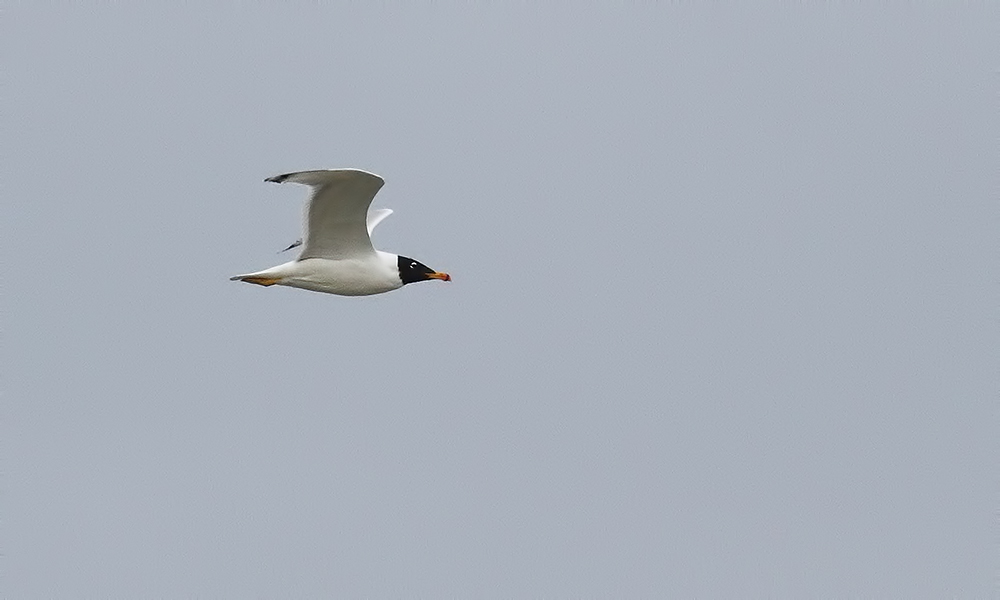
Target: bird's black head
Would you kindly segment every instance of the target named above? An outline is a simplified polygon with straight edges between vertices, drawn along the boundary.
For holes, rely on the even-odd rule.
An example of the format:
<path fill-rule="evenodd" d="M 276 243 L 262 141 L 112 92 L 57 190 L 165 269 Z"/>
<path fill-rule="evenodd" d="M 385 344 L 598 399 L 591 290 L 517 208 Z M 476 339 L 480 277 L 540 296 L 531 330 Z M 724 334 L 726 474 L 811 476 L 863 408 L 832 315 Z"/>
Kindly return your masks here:
<path fill-rule="evenodd" d="M 434 271 L 418 261 L 404 256 L 398 256 L 397 263 L 400 278 L 405 286 L 406 284 L 433 279 L 437 279 L 450 282 L 451 278 L 447 273 L 442 273 Z"/>

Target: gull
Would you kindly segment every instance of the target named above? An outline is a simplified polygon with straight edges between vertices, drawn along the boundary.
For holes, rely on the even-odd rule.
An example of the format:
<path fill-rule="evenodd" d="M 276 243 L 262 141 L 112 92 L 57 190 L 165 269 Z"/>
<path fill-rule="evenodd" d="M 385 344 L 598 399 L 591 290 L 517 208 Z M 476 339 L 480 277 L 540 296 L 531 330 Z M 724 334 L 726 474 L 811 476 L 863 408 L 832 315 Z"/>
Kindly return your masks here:
<path fill-rule="evenodd" d="M 377 294 L 395 290 L 407 284 L 429 280 L 452 281 L 449 274 L 436 271 L 411 258 L 377 250 L 372 245 L 370 235 L 375 226 L 393 212 L 388 209 L 368 210 L 372 200 L 385 182 L 380 176 L 358 169 L 304 171 L 277 175 L 264 181 L 276 183 L 293 182 L 312 187 L 312 195 L 306 205 L 303 238 L 287 249 L 302 245 L 299 258 L 262 271 L 234 276 L 229 279 L 265 286 L 279 285 L 346 296 L 360 296 Z"/>

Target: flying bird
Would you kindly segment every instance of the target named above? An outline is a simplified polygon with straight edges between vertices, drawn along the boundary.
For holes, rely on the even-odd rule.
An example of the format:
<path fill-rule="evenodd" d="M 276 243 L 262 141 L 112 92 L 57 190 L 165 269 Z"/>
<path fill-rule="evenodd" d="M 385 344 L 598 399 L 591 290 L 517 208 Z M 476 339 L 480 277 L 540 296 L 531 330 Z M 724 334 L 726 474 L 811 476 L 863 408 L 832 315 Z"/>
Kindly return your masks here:
<path fill-rule="evenodd" d="M 406 284 L 429 280 L 451 281 L 450 275 L 431 269 L 414 259 L 377 250 L 372 245 L 370 234 L 374 227 L 393 211 L 386 209 L 369 210 L 369 206 L 384 182 L 380 176 L 357 169 L 339 169 L 295 172 L 268 178 L 267 182 L 282 183 L 289 182 L 309 185 L 313 193 L 306 206 L 303 238 L 287 249 L 302 245 L 298 259 L 257 272 L 235 276 L 230 279 L 264 286 L 279 285 L 347 296 L 359 296 L 383 293 L 397 289 Z"/>

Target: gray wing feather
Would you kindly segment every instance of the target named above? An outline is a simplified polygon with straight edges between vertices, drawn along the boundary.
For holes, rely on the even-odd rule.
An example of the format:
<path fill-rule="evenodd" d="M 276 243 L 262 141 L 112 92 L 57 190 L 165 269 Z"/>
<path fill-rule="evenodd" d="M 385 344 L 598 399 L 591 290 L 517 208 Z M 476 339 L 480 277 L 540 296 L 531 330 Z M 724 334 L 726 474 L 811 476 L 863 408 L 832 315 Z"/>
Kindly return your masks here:
<path fill-rule="evenodd" d="M 370 240 L 366 219 L 369 207 L 375 195 L 385 183 L 378 175 L 355 169 L 339 169 L 296 172 L 270 177 L 266 181 L 278 183 L 293 182 L 313 187 L 313 194 L 306 206 L 302 251 L 298 260 L 309 258 L 343 258 L 375 252 Z"/>
<path fill-rule="evenodd" d="M 391 209 L 375 209 L 368 212 L 366 223 L 368 232 L 370 236 L 375 227 L 383 220 L 393 212 Z M 300 238 L 278 253 L 285 252 L 294 248 L 301 246 L 303 242 L 302 238 Z"/>

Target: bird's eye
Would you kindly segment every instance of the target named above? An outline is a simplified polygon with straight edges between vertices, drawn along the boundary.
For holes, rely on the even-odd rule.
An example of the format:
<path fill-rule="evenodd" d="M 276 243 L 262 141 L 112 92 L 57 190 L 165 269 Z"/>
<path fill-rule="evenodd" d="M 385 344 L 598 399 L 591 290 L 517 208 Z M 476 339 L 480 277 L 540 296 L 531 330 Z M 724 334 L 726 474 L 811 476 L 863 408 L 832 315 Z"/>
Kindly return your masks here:
<path fill-rule="evenodd" d="M 416 262 L 411 262 L 411 267 L 414 268 L 418 265 L 417 264 Z"/>

